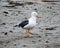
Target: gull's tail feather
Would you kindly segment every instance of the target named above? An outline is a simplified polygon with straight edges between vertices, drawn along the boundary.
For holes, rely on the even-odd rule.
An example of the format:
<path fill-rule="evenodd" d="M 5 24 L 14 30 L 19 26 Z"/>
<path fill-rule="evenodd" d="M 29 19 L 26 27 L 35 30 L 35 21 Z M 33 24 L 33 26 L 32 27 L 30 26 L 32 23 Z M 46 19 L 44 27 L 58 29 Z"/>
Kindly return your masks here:
<path fill-rule="evenodd" d="M 18 25 L 14 25 L 16 26 L 12 26 L 14 27 L 18 27 Z"/>
<path fill-rule="evenodd" d="M 20 27 L 21 25 L 20 24 L 18 25 L 12 26 L 15 27 Z"/>

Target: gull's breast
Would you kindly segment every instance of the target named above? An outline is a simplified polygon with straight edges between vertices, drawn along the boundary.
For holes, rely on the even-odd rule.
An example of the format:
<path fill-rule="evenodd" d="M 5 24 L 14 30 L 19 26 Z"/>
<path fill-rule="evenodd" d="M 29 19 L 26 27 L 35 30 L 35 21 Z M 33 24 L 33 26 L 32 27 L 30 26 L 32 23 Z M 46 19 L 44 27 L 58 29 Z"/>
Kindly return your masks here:
<path fill-rule="evenodd" d="M 36 24 L 36 21 L 31 19 L 30 21 L 29 19 L 29 23 L 25 26 L 24 27 L 24 28 L 29 29 L 33 28 Z"/>

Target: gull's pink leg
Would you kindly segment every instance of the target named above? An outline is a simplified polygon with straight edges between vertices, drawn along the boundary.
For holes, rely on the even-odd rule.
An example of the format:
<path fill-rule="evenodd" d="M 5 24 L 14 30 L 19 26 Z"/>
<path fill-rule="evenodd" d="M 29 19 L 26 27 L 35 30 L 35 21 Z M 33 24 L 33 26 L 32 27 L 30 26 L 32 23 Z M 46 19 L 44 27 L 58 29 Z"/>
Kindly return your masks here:
<path fill-rule="evenodd" d="M 29 34 L 33 35 L 33 33 L 28 30 L 30 29 L 27 29 L 26 32 L 29 36 Z"/>

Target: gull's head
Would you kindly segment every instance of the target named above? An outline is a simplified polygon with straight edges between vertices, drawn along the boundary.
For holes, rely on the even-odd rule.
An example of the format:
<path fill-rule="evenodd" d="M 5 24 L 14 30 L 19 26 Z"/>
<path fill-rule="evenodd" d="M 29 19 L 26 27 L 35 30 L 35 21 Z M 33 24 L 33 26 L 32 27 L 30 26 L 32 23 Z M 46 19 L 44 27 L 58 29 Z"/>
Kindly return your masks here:
<path fill-rule="evenodd" d="M 40 18 L 40 15 L 39 17 L 37 12 L 33 12 L 32 11 L 31 16 L 37 17 L 35 18 Z"/>

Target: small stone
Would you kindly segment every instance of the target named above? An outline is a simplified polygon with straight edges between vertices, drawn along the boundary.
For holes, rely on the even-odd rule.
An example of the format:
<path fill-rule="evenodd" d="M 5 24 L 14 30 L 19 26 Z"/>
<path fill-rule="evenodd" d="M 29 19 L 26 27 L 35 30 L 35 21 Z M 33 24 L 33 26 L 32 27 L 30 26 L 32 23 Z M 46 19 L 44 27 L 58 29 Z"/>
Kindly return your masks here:
<path fill-rule="evenodd" d="M 49 43 L 47 40 L 46 43 Z"/>
<path fill-rule="evenodd" d="M 25 36 L 23 37 L 25 38 L 33 38 L 33 36 L 27 36 L 29 35 Z"/>
<path fill-rule="evenodd" d="M 7 16 L 7 14 L 4 15 Z"/>
<path fill-rule="evenodd" d="M 6 33 L 3 34 L 7 35 L 7 31 Z"/>
<path fill-rule="evenodd" d="M 11 29 L 9 32 L 13 33 L 13 31 Z"/>
<path fill-rule="evenodd" d="M 2 33 L 4 33 L 3 31 Z"/>
<path fill-rule="evenodd" d="M 9 14 L 7 13 L 9 12 L 5 11 L 2 13 Z"/>
<path fill-rule="evenodd" d="M 46 28 L 46 30 L 53 30 L 53 28 Z"/>
<path fill-rule="evenodd" d="M 52 7 L 48 7 L 46 8 L 52 9 Z"/>
<path fill-rule="evenodd" d="M 38 38 L 41 38 L 41 36 L 38 36 Z"/>
<path fill-rule="evenodd" d="M 37 11 L 36 7 L 34 10 Z"/>
<path fill-rule="evenodd" d="M 19 14 L 21 11 L 18 11 Z"/>
<path fill-rule="evenodd" d="M 45 28 L 45 30 L 54 30 L 55 28 L 56 27 L 52 27 L 48 28 Z"/>
<path fill-rule="evenodd" d="M 35 43 L 35 41 L 31 41 L 34 43 Z"/>
<path fill-rule="evenodd" d="M 28 45 L 23 45 L 23 47 L 26 47 Z"/>
<path fill-rule="evenodd" d="M 46 33 L 45 36 L 48 36 Z"/>
<path fill-rule="evenodd" d="M 6 25 L 6 23 L 2 23 L 2 25 Z"/>
<path fill-rule="evenodd" d="M 27 17 L 24 18 L 27 19 Z"/>
<path fill-rule="evenodd" d="M 25 2 L 25 4 L 31 5 L 35 3 L 32 2 Z"/>

